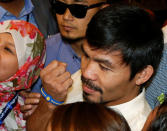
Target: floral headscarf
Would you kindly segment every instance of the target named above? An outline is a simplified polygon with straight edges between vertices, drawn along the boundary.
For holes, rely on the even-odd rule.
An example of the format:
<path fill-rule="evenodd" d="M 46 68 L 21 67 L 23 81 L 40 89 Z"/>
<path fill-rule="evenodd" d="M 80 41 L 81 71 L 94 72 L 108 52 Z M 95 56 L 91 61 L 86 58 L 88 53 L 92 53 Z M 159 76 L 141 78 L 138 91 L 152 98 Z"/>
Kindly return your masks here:
<path fill-rule="evenodd" d="M 44 64 L 45 56 L 45 44 L 43 35 L 40 32 L 35 26 L 30 23 L 20 20 L 9 20 L 0 23 L 0 33 L 4 33 L 7 32 L 11 34 L 15 45 L 17 57 L 18 58 L 19 70 L 13 76 L 6 80 L 0 82 L 0 111 L 1 113 L 2 109 L 6 104 L 8 102 L 13 98 L 16 93 L 17 92 L 21 90 L 30 88 L 32 84 L 36 81 L 39 75 L 39 73 Z M 4 121 L 4 123 L 0 126 L 0 130 L 13 129 L 20 129 L 24 128 L 25 124 L 22 115 L 20 111 L 20 104 L 22 104 L 19 98 L 17 103 L 10 114 L 7 117 Z M 15 124 L 10 121 L 15 121 Z M 10 118 L 8 117 L 12 117 L 12 119 Z"/>

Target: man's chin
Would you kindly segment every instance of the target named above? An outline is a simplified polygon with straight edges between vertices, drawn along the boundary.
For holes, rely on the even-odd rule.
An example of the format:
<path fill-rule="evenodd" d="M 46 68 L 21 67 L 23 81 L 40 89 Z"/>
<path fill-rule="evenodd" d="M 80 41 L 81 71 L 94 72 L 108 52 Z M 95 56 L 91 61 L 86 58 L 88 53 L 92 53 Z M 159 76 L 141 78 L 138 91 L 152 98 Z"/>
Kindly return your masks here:
<path fill-rule="evenodd" d="M 67 36 L 63 36 L 62 34 L 62 38 L 65 42 L 66 41 L 70 43 L 74 43 L 83 39 L 85 38 L 83 37 L 77 37 Z"/>
<path fill-rule="evenodd" d="M 100 102 L 93 99 L 93 97 L 92 99 L 90 95 L 84 92 L 83 93 L 83 98 L 85 102 L 92 103 L 100 103 Z"/>

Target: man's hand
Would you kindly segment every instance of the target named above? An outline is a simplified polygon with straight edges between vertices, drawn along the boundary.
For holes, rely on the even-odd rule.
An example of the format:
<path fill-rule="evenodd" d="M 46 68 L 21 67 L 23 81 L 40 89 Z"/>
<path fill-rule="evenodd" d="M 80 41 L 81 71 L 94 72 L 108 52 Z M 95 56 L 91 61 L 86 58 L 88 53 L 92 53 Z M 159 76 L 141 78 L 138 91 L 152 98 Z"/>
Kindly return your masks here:
<path fill-rule="evenodd" d="M 40 72 L 40 76 L 42 81 L 42 84 L 44 88 L 46 93 L 51 96 L 52 96 L 52 98 L 58 101 L 64 101 L 67 95 L 68 89 L 72 85 L 72 81 L 70 73 L 66 71 L 66 64 L 58 61 L 54 60 L 45 68 Z M 49 103 L 49 108 L 56 108 L 51 104 Z"/>
<path fill-rule="evenodd" d="M 23 114 L 24 119 L 26 119 L 34 112 L 38 105 L 40 100 L 40 96 L 42 96 L 38 93 L 31 93 L 33 92 L 29 93 L 22 92 L 21 95 L 26 98 L 25 99 L 24 105 L 21 106 L 21 111 Z"/>
<path fill-rule="evenodd" d="M 66 71 L 66 64 L 55 60 L 55 61 L 52 62 L 40 72 L 40 76 L 41 78 L 43 87 L 45 91 L 48 95 L 52 96 L 52 98 L 58 101 L 64 101 L 67 95 L 68 89 L 72 85 L 72 81 L 70 73 Z M 53 114 L 54 110 L 57 107 L 51 103 L 46 101 L 43 96 L 41 98 L 38 106 L 34 113 L 29 117 L 28 118 L 26 124 L 27 122 L 27 131 L 45 130 L 48 122 Z M 30 103 L 32 102 L 28 102 L 26 103 Z"/>

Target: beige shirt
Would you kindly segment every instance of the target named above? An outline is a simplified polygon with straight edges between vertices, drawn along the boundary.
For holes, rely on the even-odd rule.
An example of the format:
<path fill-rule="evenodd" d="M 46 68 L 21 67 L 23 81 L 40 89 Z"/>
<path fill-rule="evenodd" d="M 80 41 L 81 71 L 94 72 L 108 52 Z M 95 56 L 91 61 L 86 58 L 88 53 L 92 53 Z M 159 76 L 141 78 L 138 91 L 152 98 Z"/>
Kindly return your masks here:
<path fill-rule="evenodd" d="M 83 101 L 82 93 L 82 89 L 81 74 L 81 70 L 78 70 L 77 72 L 72 75 L 73 83 L 73 85 L 69 88 L 66 100 L 65 99 L 65 103 L 72 103 L 80 101 Z"/>
<path fill-rule="evenodd" d="M 145 89 L 143 89 L 142 93 L 140 93 L 137 97 L 130 101 L 119 105 L 113 106 L 110 107 L 120 112 L 123 116 L 124 116 L 128 123 L 132 131 L 141 131 L 147 118 L 147 117 L 151 111 L 151 109 L 147 102 L 145 98 Z M 80 70 L 79 70 L 74 74 L 72 75 L 73 83 L 72 87 L 69 90 L 65 103 L 71 103 L 81 101 L 83 101 L 82 92 L 81 72 Z"/>

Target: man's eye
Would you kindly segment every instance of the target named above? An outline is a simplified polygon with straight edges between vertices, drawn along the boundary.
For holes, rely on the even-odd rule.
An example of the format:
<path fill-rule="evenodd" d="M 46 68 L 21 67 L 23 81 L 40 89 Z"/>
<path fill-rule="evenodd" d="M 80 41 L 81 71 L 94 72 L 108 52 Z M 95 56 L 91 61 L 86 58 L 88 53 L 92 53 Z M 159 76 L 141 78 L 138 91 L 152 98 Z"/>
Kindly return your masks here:
<path fill-rule="evenodd" d="M 9 52 L 13 54 L 12 50 L 10 48 L 6 47 L 4 49 Z"/>
<path fill-rule="evenodd" d="M 100 64 L 99 67 L 100 65 L 101 70 L 105 71 L 109 71 L 111 69 L 104 67 L 104 66 Z"/>

